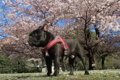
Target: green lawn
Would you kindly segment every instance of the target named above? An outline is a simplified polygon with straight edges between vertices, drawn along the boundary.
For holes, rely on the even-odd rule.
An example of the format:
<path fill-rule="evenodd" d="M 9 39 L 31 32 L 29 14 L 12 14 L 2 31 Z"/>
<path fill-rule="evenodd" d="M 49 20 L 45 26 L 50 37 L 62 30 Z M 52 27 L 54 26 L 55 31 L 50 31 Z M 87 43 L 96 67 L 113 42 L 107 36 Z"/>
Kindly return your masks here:
<path fill-rule="evenodd" d="M 46 78 L 45 73 L 29 73 L 15 74 L 0 74 L 0 80 L 120 80 L 120 70 L 93 70 L 95 71 L 90 71 L 90 75 L 84 75 L 84 71 L 79 71 L 75 72 L 76 73 L 72 76 L 67 74 L 69 73 L 67 72 L 60 72 L 60 75 L 56 77 L 47 77 Z"/>

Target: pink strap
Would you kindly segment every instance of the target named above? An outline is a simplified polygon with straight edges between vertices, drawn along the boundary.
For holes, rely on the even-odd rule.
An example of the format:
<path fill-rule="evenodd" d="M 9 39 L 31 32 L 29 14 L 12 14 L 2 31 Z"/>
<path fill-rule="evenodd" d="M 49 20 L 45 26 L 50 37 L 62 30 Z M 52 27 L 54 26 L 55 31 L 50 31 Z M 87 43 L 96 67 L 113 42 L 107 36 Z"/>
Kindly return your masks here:
<path fill-rule="evenodd" d="M 49 49 L 58 43 L 62 43 L 60 44 L 62 45 L 64 49 L 69 49 L 69 47 L 66 42 L 64 38 L 60 37 L 58 37 L 56 38 L 50 42 L 49 42 L 45 48 L 47 51 Z"/>

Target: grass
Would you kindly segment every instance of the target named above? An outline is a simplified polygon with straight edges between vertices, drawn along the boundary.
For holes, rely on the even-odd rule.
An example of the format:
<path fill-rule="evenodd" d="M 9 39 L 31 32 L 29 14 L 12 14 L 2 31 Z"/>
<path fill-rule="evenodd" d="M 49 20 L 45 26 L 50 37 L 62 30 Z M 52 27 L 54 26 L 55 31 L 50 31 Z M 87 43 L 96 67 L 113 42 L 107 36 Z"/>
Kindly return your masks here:
<path fill-rule="evenodd" d="M 120 80 L 120 70 L 92 70 L 94 71 L 90 71 L 90 75 L 84 75 L 84 71 L 76 71 L 74 75 L 73 76 L 69 75 L 68 76 L 68 72 L 60 72 L 59 76 L 55 77 L 51 76 L 53 77 L 49 77 L 45 76 L 45 73 L 23 73 L 17 74 L 19 73 L 13 74 L 0 74 L 0 80 Z"/>

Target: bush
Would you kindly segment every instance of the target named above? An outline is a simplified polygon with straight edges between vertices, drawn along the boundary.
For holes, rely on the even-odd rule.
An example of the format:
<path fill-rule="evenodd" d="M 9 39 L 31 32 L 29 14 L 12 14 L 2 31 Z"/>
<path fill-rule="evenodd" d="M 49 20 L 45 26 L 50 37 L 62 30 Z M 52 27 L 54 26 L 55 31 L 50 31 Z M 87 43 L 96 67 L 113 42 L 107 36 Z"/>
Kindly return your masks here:
<path fill-rule="evenodd" d="M 108 56 L 106 60 L 106 65 L 105 63 L 106 68 L 111 69 L 120 69 L 120 59 L 119 61 L 120 57 L 118 55 L 116 59 L 116 57 L 113 57 L 116 55 L 113 56 Z"/>
<path fill-rule="evenodd" d="M 3 54 L 0 54 L 0 73 L 12 73 L 17 72 L 18 73 L 27 72 L 27 69 L 25 67 L 25 60 L 23 59 L 18 59 L 18 58 L 13 60 L 9 59 L 10 58 Z"/>
<path fill-rule="evenodd" d="M 12 67 L 11 65 L 13 73 L 14 72 L 21 73 L 25 72 L 23 73 L 28 72 L 27 68 L 24 66 L 26 66 L 25 61 L 24 59 L 21 59 L 17 60 L 11 60 Z"/>
<path fill-rule="evenodd" d="M 42 67 L 40 66 L 41 67 L 31 66 L 31 68 L 28 64 L 27 66 L 27 62 L 26 59 L 25 59 L 21 57 L 13 58 L 11 59 L 5 55 L 1 53 L 0 54 L 0 73 L 21 73 L 34 72 L 42 72 Z M 32 64 L 31 62 L 30 65 Z"/>
<path fill-rule="evenodd" d="M 0 73 L 8 73 L 12 72 L 12 69 L 10 59 L 6 56 L 2 54 L 0 54 Z"/>

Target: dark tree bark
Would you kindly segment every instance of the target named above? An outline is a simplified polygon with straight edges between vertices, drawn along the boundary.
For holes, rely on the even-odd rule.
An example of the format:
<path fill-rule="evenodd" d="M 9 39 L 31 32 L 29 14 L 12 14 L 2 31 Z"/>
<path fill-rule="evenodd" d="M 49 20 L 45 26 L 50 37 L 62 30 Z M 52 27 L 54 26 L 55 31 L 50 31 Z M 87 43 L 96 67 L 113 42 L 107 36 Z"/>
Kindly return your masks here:
<path fill-rule="evenodd" d="M 102 69 L 105 69 L 105 62 L 106 56 L 102 56 L 101 59 L 101 65 Z"/>

